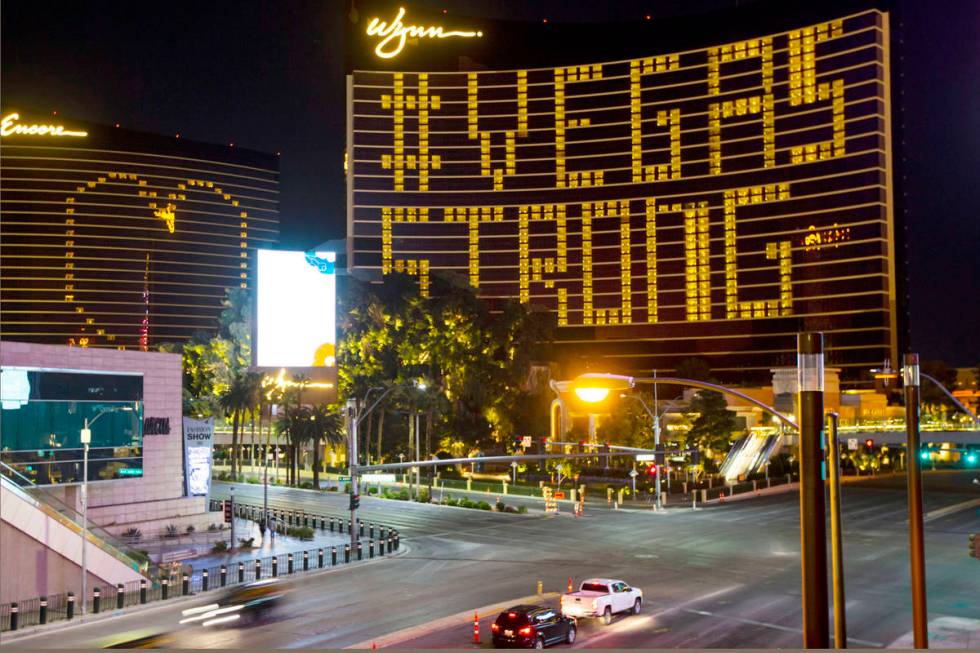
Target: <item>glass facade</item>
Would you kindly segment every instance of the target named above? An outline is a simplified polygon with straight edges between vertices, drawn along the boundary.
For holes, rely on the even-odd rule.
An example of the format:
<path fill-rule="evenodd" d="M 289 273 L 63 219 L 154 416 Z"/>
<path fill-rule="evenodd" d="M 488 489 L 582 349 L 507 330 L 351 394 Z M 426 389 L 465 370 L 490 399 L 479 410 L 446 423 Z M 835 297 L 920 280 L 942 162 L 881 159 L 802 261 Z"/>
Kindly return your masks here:
<path fill-rule="evenodd" d="M 488 300 L 512 299 L 553 312 L 558 326 L 558 354 L 579 367 L 635 373 L 672 369 L 687 357 L 703 357 L 722 379 L 765 379 L 771 367 L 794 364 L 797 331 L 824 331 L 829 365 L 841 367 L 845 384 L 887 357 L 895 361 L 898 341 L 891 150 L 888 13 L 872 10 L 784 31 L 708 47 L 625 60 L 547 68 L 468 72 L 353 71 L 350 84 L 349 265 L 381 278 L 394 272 L 416 276 L 423 296 L 435 271 L 460 274 Z"/>
<path fill-rule="evenodd" d="M 158 343 L 186 340 L 196 331 L 214 331 L 226 288 L 250 288 L 254 278 L 254 249 L 278 243 L 278 158 L 272 155 L 62 119 L 6 108 L 3 117 L 12 127 L 4 132 L 0 164 L 0 236 L 5 246 L 0 278 L 0 298 L 4 306 L 0 321 L 5 339 L 93 347 L 146 350 Z M 14 127 L 65 121 L 75 136 L 11 132 Z"/>
<path fill-rule="evenodd" d="M 138 375 L 41 370 L 5 367 L 0 371 L 2 410 L 0 422 L 0 460 L 37 484 L 77 483 L 83 480 L 83 450 L 80 431 L 88 425 L 91 432 L 88 475 L 90 482 L 142 475 L 143 376 Z"/>

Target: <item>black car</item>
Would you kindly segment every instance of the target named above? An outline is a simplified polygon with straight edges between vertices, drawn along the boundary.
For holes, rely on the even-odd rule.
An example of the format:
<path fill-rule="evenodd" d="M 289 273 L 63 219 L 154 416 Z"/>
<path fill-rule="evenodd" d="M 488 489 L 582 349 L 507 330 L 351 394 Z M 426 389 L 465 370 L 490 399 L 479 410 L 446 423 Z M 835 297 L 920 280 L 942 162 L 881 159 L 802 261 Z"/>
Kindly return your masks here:
<path fill-rule="evenodd" d="M 575 620 L 562 615 L 559 609 L 535 605 L 519 605 L 510 608 L 500 614 L 495 622 L 491 627 L 493 644 L 497 648 L 513 647 L 532 648 L 543 648 L 548 645 L 563 642 L 571 644 L 575 641 L 577 632 Z"/>

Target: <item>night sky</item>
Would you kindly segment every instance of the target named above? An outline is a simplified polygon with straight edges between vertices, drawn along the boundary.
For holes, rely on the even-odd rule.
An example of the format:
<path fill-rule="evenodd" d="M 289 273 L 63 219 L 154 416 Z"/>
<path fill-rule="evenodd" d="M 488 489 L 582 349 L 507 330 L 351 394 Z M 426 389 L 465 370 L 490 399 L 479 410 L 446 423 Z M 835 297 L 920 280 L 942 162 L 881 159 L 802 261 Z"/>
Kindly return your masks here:
<path fill-rule="evenodd" d="M 344 46 L 348 6 L 340 0 L 150 2 L 3 0 L 0 10 L 2 49 L 0 88 L 3 105 L 56 111 L 68 117 L 201 140 L 281 153 L 281 225 L 283 246 L 305 248 L 344 235 L 346 218 L 342 163 L 345 131 Z M 977 146 L 980 139 L 980 4 L 974 0 L 948 1 L 897 0 L 903 59 L 893 65 L 904 91 L 904 148 L 896 147 L 895 157 L 905 157 L 912 348 L 926 360 L 941 359 L 960 367 L 980 363 L 980 163 Z M 650 13 L 656 19 L 735 5 L 722 0 L 663 0 L 600 2 L 593 0 L 468 0 L 456 2 L 413 1 L 411 6 L 437 13 L 447 6 L 453 15 L 523 20 L 578 21 L 637 20 Z"/>

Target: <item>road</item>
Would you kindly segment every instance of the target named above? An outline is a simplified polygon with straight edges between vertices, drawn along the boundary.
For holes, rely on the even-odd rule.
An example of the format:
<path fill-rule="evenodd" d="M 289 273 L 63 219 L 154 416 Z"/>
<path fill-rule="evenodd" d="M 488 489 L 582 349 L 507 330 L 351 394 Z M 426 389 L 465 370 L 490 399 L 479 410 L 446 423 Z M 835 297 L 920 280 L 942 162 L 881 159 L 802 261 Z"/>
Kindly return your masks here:
<path fill-rule="evenodd" d="M 798 496 L 785 494 L 699 509 L 677 509 L 669 512 L 591 510 L 584 517 L 507 514 L 362 498 L 362 517 L 400 529 L 405 555 L 296 579 L 288 611 L 278 618 L 251 629 L 204 630 L 190 627 L 178 632 L 179 645 L 196 648 L 256 646 L 337 648 L 374 639 L 436 619 L 534 594 L 539 579 L 547 592 L 562 591 L 570 575 L 577 582 L 589 576 L 620 577 L 646 591 L 643 615 L 621 618 L 607 628 L 585 623 L 575 648 L 684 647 L 801 647 Z M 911 630 L 904 487 L 898 479 L 846 486 L 843 490 L 849 644 L 853 647 L 887 646 Z M 976 618 L 980 611 L 976 592 L 980 563 L 966 555 L 967 533 L 980 531 L 980 512 L 974 507 L 937 516 L 925 525 L 930 617 Z M 22 646 L 61 648 L 96 646 L 110 634 L 139 628 L 174 629 L 181 611 L 195 602 L 166 606 L 18 640 Z M 978 498 L 980 490 L 968 483 L 926 475 L 925 510 L 930 512 Z M 270 500 L 277 505 L 341 513 L 347 500 L 345 495 L 279 488 L 270 489 Z M 417 648 L 467 647 L 473 636 L 470 619 L 402 645 Z M 261 501 L 261 486 L 236 485 L 236 498 Z M 219 498 L 227 488 L 218 484 L 214 492 Z M 490 622 L 483 622 L 485 640 Z"/>

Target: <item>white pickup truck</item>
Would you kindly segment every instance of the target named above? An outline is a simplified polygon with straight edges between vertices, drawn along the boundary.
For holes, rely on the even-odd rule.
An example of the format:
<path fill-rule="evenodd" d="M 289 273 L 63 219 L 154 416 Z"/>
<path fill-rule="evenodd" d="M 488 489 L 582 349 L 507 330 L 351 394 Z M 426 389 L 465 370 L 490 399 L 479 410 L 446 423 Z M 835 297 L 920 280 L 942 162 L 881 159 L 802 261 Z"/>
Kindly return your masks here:
<path fill-rule="evenodd" d="M 613 614 L 624 612 L 637 615 L 641 609 L 643 598 L 642 590 L 631 587 L 623 581 L 611 579 L 594 579 L 583 580 L 578 591 L 564 594 L 560 598 L 561 611 L 564 616 L 578 618 L 601 617 L 605 625 L 611 624 Z"/>

